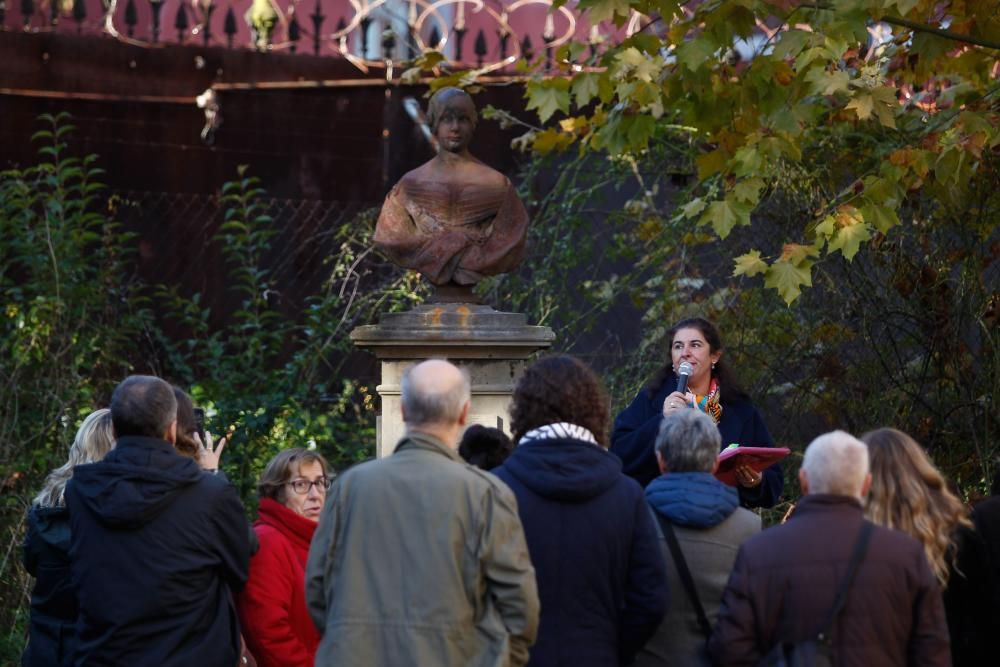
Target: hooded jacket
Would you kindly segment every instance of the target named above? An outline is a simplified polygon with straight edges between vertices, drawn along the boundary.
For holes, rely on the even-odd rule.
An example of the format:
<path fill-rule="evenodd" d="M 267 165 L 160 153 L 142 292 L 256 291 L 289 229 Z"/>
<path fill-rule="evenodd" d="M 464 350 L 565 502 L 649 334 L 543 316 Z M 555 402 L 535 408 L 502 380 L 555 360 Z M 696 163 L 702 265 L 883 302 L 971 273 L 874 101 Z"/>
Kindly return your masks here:
<path fill-rule="evenodd" d="M 248 646 L 260 667 L 313 667 L 320 636 L 309 615 L 305 600 L 305 570 L 310 544 L 318 523 L 292 511 L 276 500 L 265 497 L 260 502 L 257 521 L 254 525 L 261 549 L 250 560 L 250 575 L 246 587 L 237 600 L 241 623 Z"/>
<path fill-rule="evenodd" d="M 71 528 L 70 561 L 79 604 L 77 665 L 132 665 L 233 667 L 240 656 L 239 629 L 231 593 L 240 590 L 247 578 L 249 547 L 246 519 L 234 488 L 222 480 L 202 472 L 194 460 L 178 455 L 170 443 L 154 438 L 128 436 L 117 439 L 116 447 L 100 462 L 77 467 L 65 493 Z"/>
<path fill-rule="evenodd" d="M 71 580 L 69 557 L 70 530 L 67 509 L 63 507 L 40 507 L 36 505 L 31 508 L 28 515 L 28 526 L 23 548 L 23 561 L 26 571 L 36 579 L 31 596 L 28 646 L 22 657 L 22 667 L 61 667 L 72 664 L 76 633 L 77 603 Z"/>
<path fill-rule="evenodd" d="M 668 599 L 667 584 L 661 555 L 657 548 L 655 531 L 639 484 L 622 474 L 620 461 L 597 444 L 569 438 L 552 438 L 523 442 L 494 473 L 514 490 L 537 577 L 541 607 L 539 635 L 528 665 L 587 667 L 627 663 L 655 629 L 666 610 Z"/>
<path fill-rule="evenodd" d="M 699 600 L 710 623 L 715 622 L 724 589 L 739 547 L 747 539 L 761 530 L 761 518 L 750 511 L 740 507 L 737 490 L 721 482 L 708 472 L 674 472 L 654 479 L 644 491 L 652 512 L 664 516 L 672 525 L 692 578 Z M 707 639 L 700 629 L 694 607 L 684 588 L 658 520 L 654 518 L 671 589 L 675 592 L 670 609 L 654 635 L 641 650 L 634 664 L 638 667 L 676 665 L 680 667 L 707 666 L 711 664 L 706 649 Z"/>

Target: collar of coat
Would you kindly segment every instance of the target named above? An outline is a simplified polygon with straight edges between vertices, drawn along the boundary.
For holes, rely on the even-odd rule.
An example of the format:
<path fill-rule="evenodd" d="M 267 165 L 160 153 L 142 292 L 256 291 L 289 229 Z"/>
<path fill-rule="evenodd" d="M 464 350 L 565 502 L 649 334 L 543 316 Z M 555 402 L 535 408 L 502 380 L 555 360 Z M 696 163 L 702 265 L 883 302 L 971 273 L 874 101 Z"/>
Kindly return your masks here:
<path fill-rule="evenodd" d="M 789 520 L 822 513 L 836 512 L 855 513 L 859 515 L 863 514 L 863 506 L 861 500 L 852 496 L 829 494 L 810 494 L 804 496 L 797 504 Z"/>
<path fill-rule="evenodd" d="M 409 449 L 418 449 L 441 454 L 457 462 L 462 462 L 461 458 L 456 450 L 449 447 L 437 438 L 429 434 L 417 431 L 409 431 L 399 442 L 394 453 Z"/>

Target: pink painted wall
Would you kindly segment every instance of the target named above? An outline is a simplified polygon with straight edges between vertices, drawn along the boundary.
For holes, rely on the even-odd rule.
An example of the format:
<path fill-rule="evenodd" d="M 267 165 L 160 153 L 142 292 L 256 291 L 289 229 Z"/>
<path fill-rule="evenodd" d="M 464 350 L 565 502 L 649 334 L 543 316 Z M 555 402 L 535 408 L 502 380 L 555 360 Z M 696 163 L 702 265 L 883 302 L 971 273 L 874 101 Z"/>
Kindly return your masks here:
<path fill-rule="evenodd" d="M 34 11 L 26 18 L 22 12 L 26 0 L 7 0 L 2 25 L 6 31 L 48 31 L 116 38 L 104 31 L 102 0 L 78 0 L 85 10 L 85 16 L 80 22 L 73 17 L 73 0 L 61 0 L 55 26 L 51 22 L 51 0 L 30 0 Z M 296 3 L 285 0 L 274 0 L 285 15 L 272 35 L 273 49 L 288 52 L 291 48 L 288 38 L 288 25 L 293 14 L 297 16 L 300 32 L 297 52 L 314 53 L 312 16 L 318 4 L 325 18 L 321 28 L 320 55 L 339 55 L 337 44 L 328 38 L 341 19 L 348 23 L 356 13 L 349 0 L 306 0 Z M 487 45 L 486 63 L 500 60 L 499 22 L 485 9 L 479 11 L 472 2 L 465 4 L 465 20 L 467 31 L 463 40 L 462 61 L 475 66 L 477 58 L 473 50 L 477 35 L 481 29 Z M 543 54 L 548 12 L 547 4 L 524 4 L 509 12 L 508 21 L 515 35 L 508 43 L 507 56 L 516 53 L 514 42 L 530 36 L 536 58 Z M 216 0 L 209 24 L 211 46 L 227 46 L 228 39 L 224 29 L 228 9 L 232 9 L 237 31 L 232 40 L 233 48 L 252 48 L 252 38 L 244 17 L 252 0 Z M 174 24 L 181 5 L 185 8 L 188 26 L 183 35 L 185 43 L 203 43 L 204 35 L 200 26 L 202 15 L 191 0 L 162 0 L 159 42 L 174 45 L 180 38 Z M 387 5 L 371 14 L 376 24 L 369 29 L 370 40 L 374 45 L 368 55 L 380 57 L 381 28 L 395 24 L 398 33 L 405 25 L 408 4 Z M 557 38 L 570 36 L 586 43 L 591 29 L 585 18 L 571 8 L 575 25 L 561 12 L 555 12 L 548 26 Z M 152 9 L 149 0 L 133 0 L 136 20 L 132 39 L 152 48 Z M 454 27 L 457 18 L 455 6 L 444 6 L 439 9 L 443 20 L 428 18 L 420 32 L 424 41 L 429 43 L 432 25 Z M 116 0 L 112 24 L 120 35 L 118 39 L 129 40 L 126 19 L 127 0 Z M 350 36 L 348 49 L 356 55 L 361 55 L 361 27 Z M 619 40 L 626 31 L 603 24 L 601 32 Z M 491 0 L 486 6 L 499 14 L 505 7 L 510 8 L 514 3 Z M 399 40 L 395 49 L 394 60 L 406 59 L 407 47 Z M 455 36 L 452 32 L 445 52 L 454 59 Z"/>

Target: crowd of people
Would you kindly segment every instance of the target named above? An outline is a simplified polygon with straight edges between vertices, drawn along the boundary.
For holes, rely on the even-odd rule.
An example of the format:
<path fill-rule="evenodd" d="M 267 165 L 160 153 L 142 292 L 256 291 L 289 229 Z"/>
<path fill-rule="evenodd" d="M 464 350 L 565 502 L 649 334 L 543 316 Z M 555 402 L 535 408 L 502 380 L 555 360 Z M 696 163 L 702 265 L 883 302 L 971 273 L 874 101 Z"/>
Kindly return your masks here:
<path fill-rule="evenodd" d="M 281 451 L 262 469 L 256 522 L 251 525 L 234 488 L 218 468 L 225 438 L 214 444 L 186 393 L 153 376 L 129 376 L 114 390 L 109 408 L 97 410 L 81 423 L 66 464 L 50 473 L 29 512 L 23 564 L 35 578 L 24 666 L 103 665 L 305 666 L 450 665 L 462 666 L 763 665 L 993 665 L 990 641 L 1000 630 L 1000 496 L 966 509 L 916 440 L 885 427 L 856 437 L 840 430 L 820 435 L 806 447 L 798 477 L 802 495 L 782 524 L 763 529 L 757 508 L 774 506 L 783 494 L 782 466 L 737 466 L 734 487 L 716 477 L 720 451 L 731 446 L 774 447 L 763 418 L 725 363 L 719 331 L 705 319 L 680 321 L 670 332 L 670 361 L 612 423 L 608 397 L 597 375 L 579 358 L 549 355 L 528 366 L 516 385 L 510 410 L 512 435 L 470 423 L 469 374 L 445 360 L 427 360 L 408 368 L 400 384 L 405 435 L 390 456 L 335 473 L 317 451 L 297 448 Z"/>

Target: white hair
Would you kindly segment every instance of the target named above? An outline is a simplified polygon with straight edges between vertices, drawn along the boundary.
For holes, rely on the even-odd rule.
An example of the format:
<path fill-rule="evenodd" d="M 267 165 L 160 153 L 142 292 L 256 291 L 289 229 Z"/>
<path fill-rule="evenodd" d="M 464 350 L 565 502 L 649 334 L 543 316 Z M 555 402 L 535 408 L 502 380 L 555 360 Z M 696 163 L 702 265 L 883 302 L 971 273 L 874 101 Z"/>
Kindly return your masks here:
<path fill-rule="evenodd" d="M 844 431 L 838 430 L 818 436 L 808 446 L 805 452 L 802 468 L 807 478 L 809 493 L 819 493 L 861 497 L 865 479 L 869 472 L 868 447 L 861 441 Z"/>

